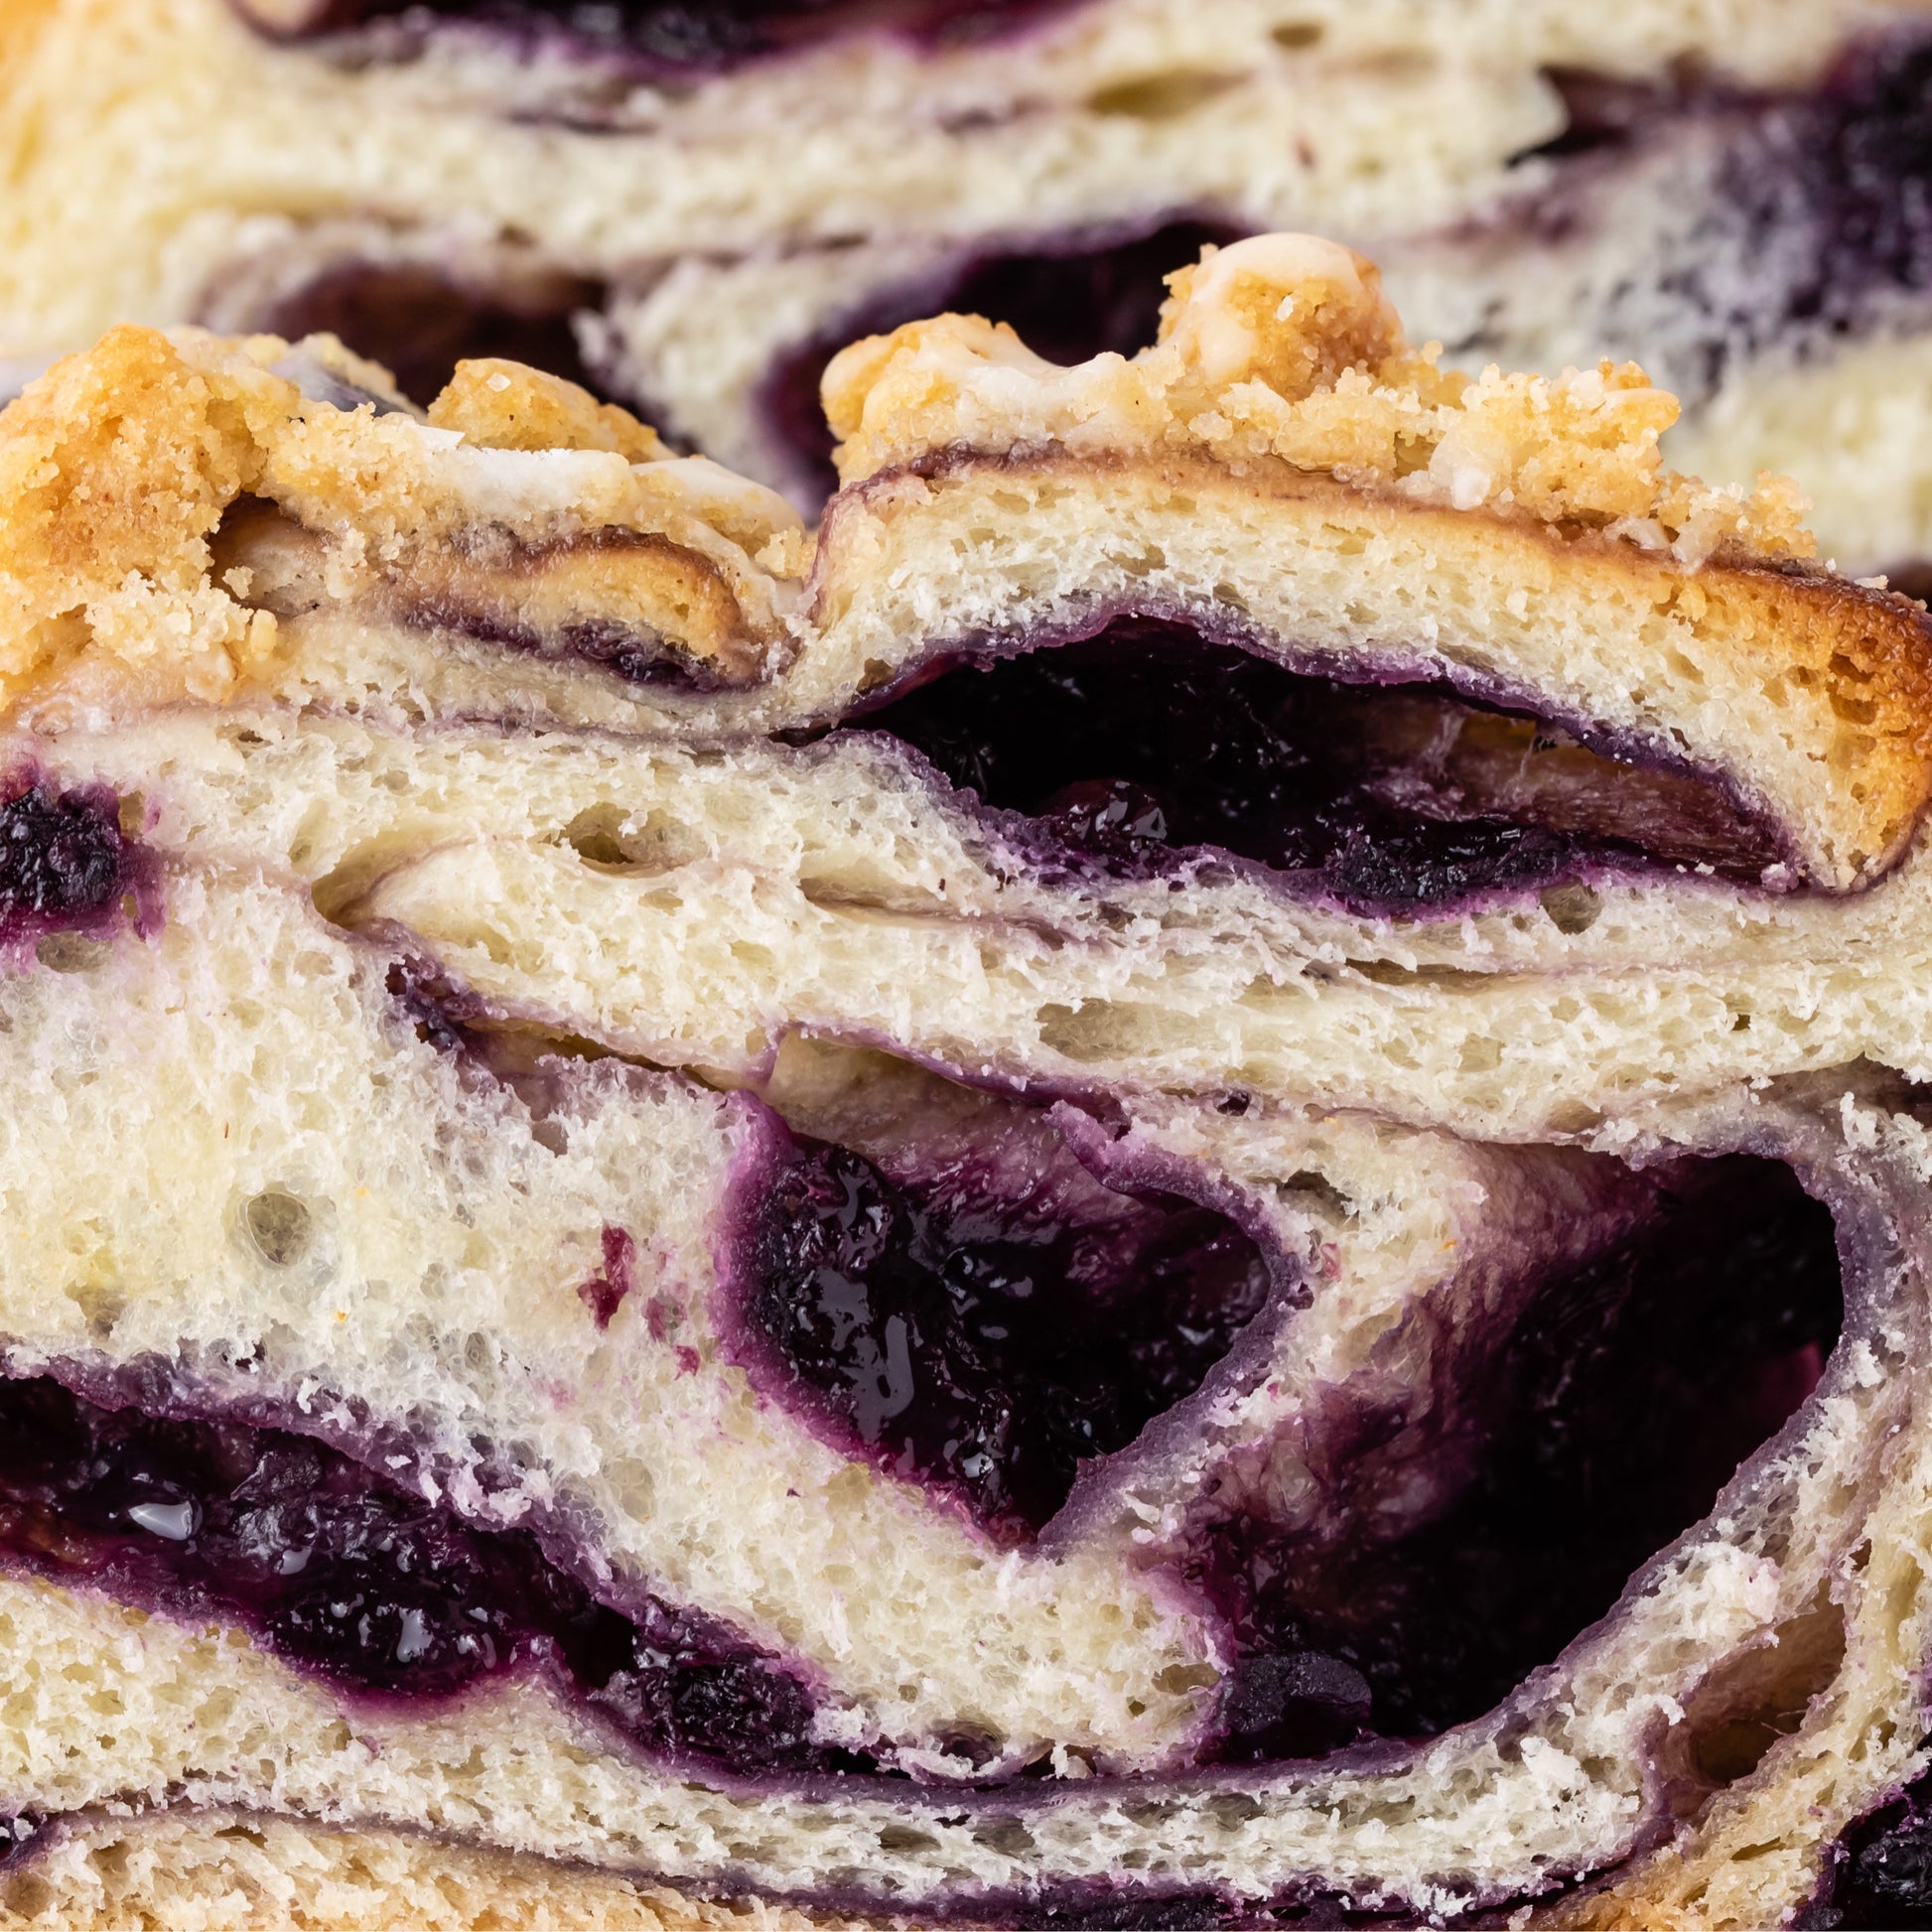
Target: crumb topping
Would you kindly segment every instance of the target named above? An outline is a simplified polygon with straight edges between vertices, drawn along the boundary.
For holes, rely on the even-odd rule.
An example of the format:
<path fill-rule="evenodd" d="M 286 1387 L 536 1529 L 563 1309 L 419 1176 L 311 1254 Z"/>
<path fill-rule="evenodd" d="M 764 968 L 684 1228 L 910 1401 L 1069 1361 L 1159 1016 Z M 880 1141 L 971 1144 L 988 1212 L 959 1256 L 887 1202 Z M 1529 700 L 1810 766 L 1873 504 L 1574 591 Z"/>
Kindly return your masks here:
<path fill-rule="evenodd" d="M 797 516 L 780 497 L 702 459 L 676 458 L 645 424 L 561 379 L 505 361 L 466 362 L 424 420 L 387 402 L 387 386 L 324 337 L 298 344 L 124 326 L 51 368 L 0 414 L 0 711 L 58 686 L 83 704 L 230 697 L 277 648 L 277 616 L 251 604 L 248 570 L 215 570 L 214 537 L 232 506 L 257 498 L 326 542 L 331 590 L 342 599 L 407 582 L 417 563 L 485 554 L 554 557 L 577 544 L 648 537 L 612 554 L 628 574 L 677 580 L 660 605 L 690 619 L 675 648 L 737 680 L 761 674 L 797 602 L 808 550 Z M 283 371 L 319 366 L 346 388 L 320 400 Z M 680 589 L 698 572 L 719 594 L 694 600 Z"/>
<path fill-rule="evenodd" d="M 631 463 L 654 463 L 674 456 L 652 428 L 617 405 L 601 404 L 575 383 L 511 360 L 493 357 L 464 360 L 426 414 L 435 428 L 459 432 L 477 447 L 530 451 L 560 448 L 614 452 Z"/>
<path fill-rule="evenodd" d="M 1486 368 L 1475 377 L 1440 365 L 1440 345 L 1409 346 L 1373 264 L 1339 244 L 1301 234 L 1267 234 L 1203 253 L 1200 263 L 1172 275 L 1157 345 L 1129 358 L 1111 351 L 1069 368 L 1031 352 L 1008 325 L 947 314 L 852 345 L 827 366 L 822 391 L 843 483 L 954 449 L 995 455 L 1055 445 L 1094 458 L 1205 451 L 1232 469 L 1274 461 L 1432 504 L 1600 532 L 1697 566 L 1720 551 L 1776 560 L 1812 556 L 1804 500 L 1791 479 L 1763 474 L 1754 492 L 1715 487 L 1664 469 L 1657 444 L 1679 406 L 1630 362 L 1543 376 Z"/>

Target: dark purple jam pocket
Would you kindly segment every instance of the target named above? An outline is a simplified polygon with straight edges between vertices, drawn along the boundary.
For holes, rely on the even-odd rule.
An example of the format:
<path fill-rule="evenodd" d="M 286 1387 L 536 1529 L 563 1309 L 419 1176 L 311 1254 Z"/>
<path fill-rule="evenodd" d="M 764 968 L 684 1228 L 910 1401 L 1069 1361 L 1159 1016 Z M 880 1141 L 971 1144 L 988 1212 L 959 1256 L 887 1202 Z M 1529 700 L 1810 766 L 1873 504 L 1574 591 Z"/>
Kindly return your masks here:
<path fill-rule="evenodd" d="M 141 896 L 150 875 L 144 853 L 120 830 L 118 798 L 104 786 L 91 786 L 60 792 L 31 773 L 18 773 L 0 789 L 0 944 L 27 942 L 60 930 L 101 931 L 118 917 L 124 897 Z"/>
<path fill-rule="evenodd" d="M 1112 877 L 1151 877 L 1210 847 L 1296 877 L 1300 891 L 1366 912 L 1420 912 L 1554 887 L 1580 873 L 1691 868 L 1753 885 L 1781 856 L 1766 827 L 1748 821 L 1711 784 L 1685 773 L 1628 765 L 1588 750 L 1550 725 L 1477 705 L 1441 687 L 1350 684 L 1302 673 L 1179 625 L 1123 618 L 1094 637 L 980 664 L 956 665 L 850 723 L 913 747 L 954 785 L 1032 822 L 1024 840 L 1048 873 L 1097 869 Z"/>
<path fill-rule="evenodd" d="M 310 38 L 400 14 L 412 25 L 440 20 L 467 22 L 527 43 L 562 41 L 582 58 L 615 58 L 666 78 L 686 78 L 727 69 L 749 60 L 803 49 L 834 35 L 862 30 L 892 32 L 921 47 L 937 48 L 993 38 L 1078 3 L 1074 0 L 231 0 L 245 21 L 278 38 Z"/>
<path fill-rule="evenodd" d="M 1243 1655 L 1223 1708 L 1229 1759 L 1316 1756 L 1364 1731 L 1387 1736 L 1430 1735 L 1488 1711 L 1612 1607 L 1637 1569 L 1705 1516 L 1736 1467 L 1780 1428 L 1816 1384 L 1843 1314 L 1833 1218 L 1779 1162 L 1728 1156 L 1659 1170 L 1652 1212 L 1630 1236 L 1587 1266 L 1542 1281 L 1509 1334 L 1489 1346 L 1472 1390 L 1476 1443 L 1467 1478 L 1420 1525 L 1378 1541 L 1374 1497 L 1349 1495 L 1346 1533 L 1289 1539 L 1246 1517 L 1211 1533 L 1197 1579 L 1228 1615 Z M 1358 1419 L 1359 1443 L 1327 1446 L 1341 1461 L 1404 1426 L 1394 1415 Z"/>
<path fill-rule="evenodd" d="M 808 1141 L 792 1143 L 753 1204 L 742 1242 L 744 1282 L 738 1316 L 763 1377 L 849 1451 L 960 1501 L 994 1535 L 1017 1543 L 1035 1533 L 1066 1499 L 1081 1462 L 1125 1448 L 1149 1421 L 1194 1391 L 1270 1295 L 1271 1273 L 1256 1243 L 1225 1216 L 1168 1194 L 1071 1199 L 1043 1173 L 1030 1192 L 993 1154 L 978 1172 L 953 1166 L 927 1179 L 894 1180 L 850 1149 Z"/>
<path fill-rule="evenodd" d="M 1928 1932 L 1932 1927 L 1932 1773 L 1909 1785 L 1898 1797 L 1856 1825 L 1834 1849 L 1836 1855 L 1820 1895 L 1799 1923 L 1824 1932 Z"/>
<path fill-rule="evenodd" d="M 241 1622 L 271 1650 L 355 1694 L 444 1698 L 522 1663 L 560 1668 L 586 1702 L 615 1720 L 644 1748 L 748 1773 L 856 1769 L 865 1762 L 812 1744 L 813 1700 L 804 1685 L 715 1620 L 642 1596 L 623 1614 L 599 1602 L 524 1531 L 483 1531 L 307 1436 L 226 1420 L 181 1420 L 95 1406 L 50 1378 L 0 1380 L 0 1550 L 45 1575 L 183 1615 L 220 1614 Z"/>

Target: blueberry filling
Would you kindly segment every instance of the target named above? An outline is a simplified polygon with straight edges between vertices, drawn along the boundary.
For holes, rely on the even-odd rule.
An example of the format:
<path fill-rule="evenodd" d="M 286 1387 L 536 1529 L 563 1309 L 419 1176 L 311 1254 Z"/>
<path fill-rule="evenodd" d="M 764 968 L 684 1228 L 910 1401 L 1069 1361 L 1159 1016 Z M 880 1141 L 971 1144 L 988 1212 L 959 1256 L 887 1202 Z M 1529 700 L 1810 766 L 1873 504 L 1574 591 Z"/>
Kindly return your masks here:
<path fill-rule="evenodd" d="M 820 383 L 826 363 L 847 343 L 942 312 L 974 314 L 1011 325 L 1028 347 L 1051 361 L 1071 366 L 1108 350 L 1128 356 L 1155 343 L 1168 274 L 1196 262 L 1203 247 L 1239 240 L 1245 229 L 1194 219 L 1178 219 L 1142 233 L 1035 237 L 1027 250 L 974 256 L 945 271 L 883 291 L 780 357 L 760 387 L 759 402 L 767 427 L 796 471 L 798 483 L 823 497 L 837 489 L 833 437 L 820 403 Z"/>
<path fill-rule="evenodd" d="M 1018 1542 L 1038 1530 L 1066 1499 L 1081 1461 L 1125 1448 L 1153 1418 L 1192 1392 L 1269 1296 L 1270 1273 L 1255 1243 L 1224 1216 L 1168 1194 L 1123 1195 L 1094 1187 L 1084 1200 L 1036 1170 L 1030 1189 L 967 1164 L 897 1181 L 849 1148 L 800 1140 L 757 1200 L 747 1243 L 750 1280 L 740 1318 L 785 1394 L 850 1451 L 959 1500 L 998 1538 Z"/>
<path fill-rule="evenodd" d="M 1612 287 L 1590 335 L 1607 352 L 1632 351 L 1693 403 L 1715 390 L 1731 361 L 1779 345 L 1803 351 L 1875 329 L 1903 304 L 1920 309 L 1932 285 L 1932 36 L 1907 28 L 1853 47 L 1819 86 L 1799 93 L 1745 93 L 1713 74 L 1680 70 L 1657 82 L 1638 82 L 1576 69 L 1554 73 L 1570 113 L 1564 133 L 1534 153 L 1544 157 L 1616 156 L 1687 127 L 1708 129 L 1721 153 L 1701 216 L 1657 237 L 1647 270 Z M 1559 243 L 1592 224 L 1591 201 L 1602 170 L 1594 164 L 1571 171 L 1505 214 L 1512 230 Z M 1482 331 L 1449 346 L 1456 355 L 1509 348 L 1498 336 Z"/>
<path fill-rule="evenodd" d="M 1220 1525 L 1197 1565 L 1201 1584 L 1229 1615 L 1243 1658 L 1224 1703 L 1225 1756 L 1237 1760 L 1317 1755 L 1364 1734 L 1425 1736 L 1483 1714 L 1612 1607 L 1637 1568 L 1707 1514 L 1735 1467 L 1781 1427 L 1810 1391 L 1836 1338 L 1843 1311 L 1832 1217 L 1781 1164 L 1745 1157 L 1680 1163 L 1660 1174 L 1644 1221 L 1594 1262 L 1543 1283 L 1473 1382 L 1476 1443 L 1438 1447 L 1436 1469 L 1451 1454 L 1469 1470 L 1423 1521 L 1378 1542 L 1376 1497 L 1349 1493 L 1335 1507 L 1346 1526 L 1286 1538 L 1250 1516 Z M 1344 1457 L 1357 1463 L 1410 1420 L 1397 1413 L 1358 1419 Z"/>
<path fill-rule="evenodd" d="M 97 926 L 111 917 L 125 895 L 137 889 L 137 852 L 120 828 L 117 797 L 102 786 L 57 791 L 27 775 L 13 780 L 0 807 L 0 941 L 37 937 L 58 928 Z"/>
<path fill-rule="evenodd" d="M 1049 872 L 1068 867 L 1141 878 L 1173 867 L 1183 850 L 1210 846 L 1297 877 L 1305 891 L 1365 911 L 1420 911 L 1486 895 L 1545 889 L 1581 871 L 1695 868 L 1737 883 L 1756 883 L 1779 856 L 1765 828 L 1749 822 L 1712 786 L 1686 774 L 1633 767 L 1589 752 L 1551 727 L 1480 708 L 1434 686 L 1368 687 L 1305 675 L 1177 626 L 1124 619 L 1089 640 L 951 670 L 852 722 L 914 747 L 955 785 L 1030 821 L 1024 840 Z"/>
<path fill-rule="evenodd" d="M 1837 1857 L 1818 1900 L 1800 1923 L 1819 1928 L 1855 1928 L 1860 1932 L 1923 1932 L 1932 1927 L 1932 1774 L 1926 1774 L 1852 1829 L 1836 1849 Z"/>
<path fill-rule="evenodd" d="M 1110 1892 L 1098 1885 L 1013 1902 L 1007 1911 L 994 1910 L 988 1921 L 1067 1932 L 1193 1932 L 1250 1922 L 1248 1915 L 1232 1910 L 1227 1901 L 1210 1891 L 1144 1894 Z M 1297 1922 L 1270 1912 L 1266 1922 L 1271 1925 Z"/>
<path fill-rule="evenodd" d="M 582 356 L 572 318 L 601 306 L 605 292 L 599 283 L 561 275 L 533 276 L 487 284 L 464 280 L 419 264 L 349 261 L 332 267 L 263 313 L 259 328 L 293 341 L 314 333 L 334 334 L 351 350 L 388 368 L 402 393 L 425 406 L 436 398 L 462 359 L 501 357 L 541 367 L 597 391 L 599 384 Z"/>
<path fill-rule="evenodd" d="M 425 19 L 468 21 L 526 40 L 561 38 L 582 56 L 614 56 L 669 77 L 726 69 L 747 60 L 799 49 L 843 32 L 885 29 L 922 46 L 939 47 L 991 38 L 1072 4 L 1074 0 L 233 0 L 244 20 L 283 39 L 339 32 L 375 19 L 403 15 L 414 25 Z"/>
<path fill-rule="evenodd" d="M 0 1551 L 45 1575 L 194 1617 L 213 1612 L 241 1621 L 267 1648 L 352 1692 L 390 1697 L 446 1697 L 525 1662 L 561 1670 L 578 1694 L 649 1750 L 708 1759 L 739 1773 L 869 1768 L 864 1761 L 811 1743 L 812 1698 L 801 1683 L 716 1621 L 644 1595 L 623 1614 L 599 1602 L 524 1531 L 483 1531 L 312 1438 L 232 1420 L 168 1418 L 92 1404 L 49 1377 L 0 1380 Z"/>

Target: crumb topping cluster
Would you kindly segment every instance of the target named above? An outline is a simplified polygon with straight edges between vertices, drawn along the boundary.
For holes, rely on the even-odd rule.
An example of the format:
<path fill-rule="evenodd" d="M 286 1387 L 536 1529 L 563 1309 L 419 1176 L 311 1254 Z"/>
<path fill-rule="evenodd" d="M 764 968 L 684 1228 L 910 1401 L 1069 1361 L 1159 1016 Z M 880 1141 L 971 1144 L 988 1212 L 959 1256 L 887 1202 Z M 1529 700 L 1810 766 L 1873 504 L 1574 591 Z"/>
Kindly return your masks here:
<path fill-rule="evenodd" d="M 1790 479 L 1763 474 L 1754 492 L 1712 486 L 1664 469 L 1657 444 L 1679 409 L 1636 365 L 1604 363 L 1552 378 L 1486 368 L 1476 377 L 1441 366 L 1439 344 L 1411 348 L 1371 262 L 1334 243 L 1306 235 L 1271 234 L 1205 252 L 1200 263 L 1172 275 L 1158 344 L 1129 359 L 1111 351 L 1071 368 L 1050 363 L 1029 350 L 1009 327 L 968 316 L 944 316 L 851 345 L 827 366 L 822 392 L 845 483 L 951 449 L 1000 455 L 1050 446 L 1097 458 L 1204 451 L 1233 469 L 1273 461 L 1460 511 L 1484 510 L 1621 538 L 1694 567 L 1721 550 L 1777 560 L 1812 555 L 1803 498 Z"/>
<path fill-rule="evenodd" d="M 276 648 L 277 617 L 251 605 L 248 569 L 217 570 L 211 542 L 229 509 L 245 496 L 265 501 L 327 542 L 331 592 L 344 599 L 408 574 L 426 554 L 484 549 L 540 560 L 582 541 L 634 536 L 663 540 L 635 548 L 632 573 L 664 572 L 670 547 L 721 585 L 737 636 L 774 645 L 797 599 L 810 547 L 794 512 L 774 493 L 701 459 L 676 458 L 646 425 L 558 378 L 503 360 L 467 362 L 425 416 L 391 402 L 386 383 L 326 337 L 291 346 L 271 336 L 240 341 L 126 326 L 53 367 L 0 415 L 0 708 L 12 708 L 55 680 L 145 703 L 229 697 Z M 679 641 L 700 657 L 710 641 L 700 633 Z"/>

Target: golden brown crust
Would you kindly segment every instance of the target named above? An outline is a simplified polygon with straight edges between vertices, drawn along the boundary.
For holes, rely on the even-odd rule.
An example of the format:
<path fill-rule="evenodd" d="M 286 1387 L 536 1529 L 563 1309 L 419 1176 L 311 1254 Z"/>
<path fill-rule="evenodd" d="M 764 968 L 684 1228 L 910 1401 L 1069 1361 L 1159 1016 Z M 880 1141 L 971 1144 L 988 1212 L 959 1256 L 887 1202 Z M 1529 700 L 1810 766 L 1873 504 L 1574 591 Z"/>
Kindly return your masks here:
<path fill-rule="evenodd" d="M 240 695 L 277 649 L 277 622 L 232 544 L 211 548 L 225 517 L 248 496 L 265 500 L 324 544 L 329 597 L 344 604 L 422 581 L 455 619 L 486 615 L 485 632 L 626 636 L 728 684 L 755 680 L 783 636 L 798 520 L 780 500 L 710 466 L 673 460 L 646 426 L 533 370 L 493 387 L 503 368 L 470 363 L 438 406 L 443 424 L 311 400 L 279 369 L 289 345 L 271 337 L 237 341 L 125 327 L 32 384 L 0 417 L 0 715 L 52 696 L 109 708 Z"/>
<path fill-rule="evenodd" d="M 1680 607 L 1693 596 L 1707 602 L 1706 622 L 1732 639 L 1736 653 L 1779 668 L 1786 683 L 1831 718 L 1826 759 L 1830 784 L 1848 798 L 1863 852 L 1874 859 L 1903 845 L 1932 791 L 1932 630 L 1922 606 L 1902 597 L 1824 574 L 1794 574 L 1747 564 L 1713 565 L 1689 578 L 1678 593 Z"/>
<path fill-rule="evenodd" d="M 475 446 L 528 451 L 550 449 L 602 450 L 620 454 L 631 463 L 652 463 L 674 455 L 651 428 L 618 405 L 601 403 L 584 388 L 561 377 L 507 359 L 494 357 L 460 360 L 450 381 L 427 412 L 431 425 L 462 433 Z"/>

